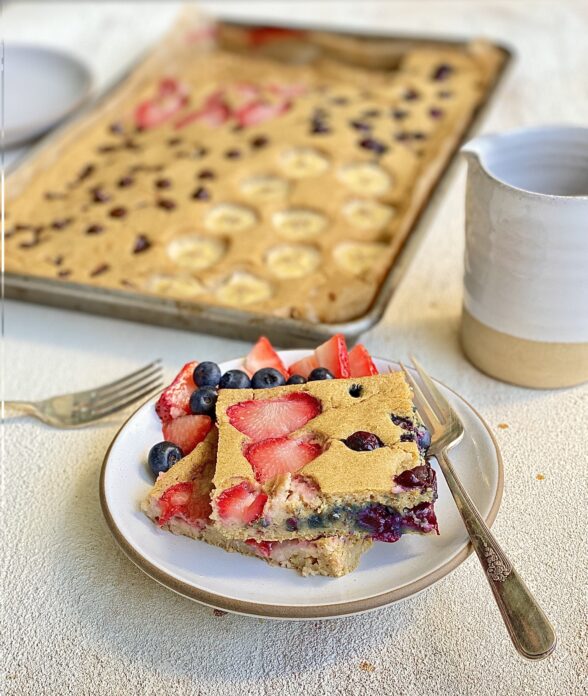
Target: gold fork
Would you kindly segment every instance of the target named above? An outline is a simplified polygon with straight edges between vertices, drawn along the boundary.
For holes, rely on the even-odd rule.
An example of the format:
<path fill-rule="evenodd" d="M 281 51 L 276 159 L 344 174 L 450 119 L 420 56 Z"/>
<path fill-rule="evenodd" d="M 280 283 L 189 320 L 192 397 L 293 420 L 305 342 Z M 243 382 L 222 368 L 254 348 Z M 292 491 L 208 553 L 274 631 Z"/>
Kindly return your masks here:
<path fill-rule="evenodd" d="M 57 396 L 39 402 L 15 401 L 5 401 L 3 407 L 33 416 L 50 425 L 61 428 L 79 427 L 98 420 L 124 409 L 154 392 L 162 387 L 162 369 L 160 360 L 156 360 L 140 369 L 113 382 L 89 390 Z"/>
<path fill-rule="evenodd" d="M 463 439 L 464 428 L 458 416 L 415 357 L 410 357 L 423 384 L 422 388 L 404 365 L 400 363 L 407 380 L 413 390 L 418 411 L 431 433 L 431 444 L 427 454 L 436 458 L 443 473 L 489 583 L 514 646 L 526 659 L 535 660 L 545 658 L 555 649 L 556 635 L 549 621 L 490 531 L 459 479 L 448 457 L 448 451 Z"/>

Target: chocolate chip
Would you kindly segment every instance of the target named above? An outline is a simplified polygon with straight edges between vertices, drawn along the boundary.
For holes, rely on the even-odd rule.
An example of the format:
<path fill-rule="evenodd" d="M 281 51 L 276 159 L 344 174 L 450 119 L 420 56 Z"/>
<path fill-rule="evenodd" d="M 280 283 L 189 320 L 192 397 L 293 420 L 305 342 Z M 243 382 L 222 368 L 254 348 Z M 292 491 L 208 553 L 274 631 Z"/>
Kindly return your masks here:
<path fill-rule="evenodd" d="M 268 144 L 269 140 L 266 136 L 261 135 L 254 137 L 251 141 L 251 146 L 255 149 L 260 149 L 264 147 Z"/>
<path fill-rule="evenodd" d="M 331 101 L 332 104 L 339 105 L 341 106 L 349 103 L 349 99 L 347 97 L 343 96 L 337 96 L 339 97 L 334 97 Z"/>
<path fill-rule="evenodd" d="M 40 239 L 38 235 L 34 235 L 30 240 L 21 242 L 19 245 L 19 247 L 24 249 L 31 248 L 38 245 L 40 243 Z"/>
<path fill-rule="evenodd" d="M 356 130 L 364 132 L 368 132 L 372 130 L 372 125 L 363 121 L 355 120 L 351 120 L 349 123 L 350 126 Z"/>
<path fill-rule="evenodd" d="M 113 152 L 119 149 L 119 147 L 115 145 L 102 145 L 97 148 L 98 153 L 108 153 Z"/>
<path fill-rule="evenodd" d="M 202 170 L 198 173 L 197 178 L 201 180 L 212 180 L 216 178 L 215 174 L 212 170 L 206 169 Z"/>
<path fill-rule="evenodd" d="M 412 137 L 414 140 L 421 141 L 426 139 L 426 134 L 420 131 L 416 131 L 412 133 Z"/>
<path fill-rule="evenodd" d="M 109 129 L 110 132 L 114 134 L 120 134 L 124 133 L 124 126 L 122 122 L 113 122 L 115 123 L 110 124 Z"/>
<path fill-rule="evenodd" d="M 57 255 L 59 256 L 55 256 L 51 261 L 54 265 L 59 266 L 62 264 L 64 258 L 63 255 Z"/>
<path fill-rule="evenodd" d="M 415 433 L 411 432 L 406 432 L 401 434 L 400 439 L 401 442 L 413 442 L 417 439 Z"/>
<path fill-rule="evenodd" d="M 33 230 L 33 228 L 30 224 L 25 224 L 17 223 L 14 228 L 17 231 L 24 231 Z"/>
<path fill-rule="evenodd" d="M 99 234 L 103 232 L 105 228 L 101 225 L 97 224 L 92 224 L 86 228 L 86 234 L 91 235 Z"/>
<path fill-rule="evenodd" d="M 200 158 L 205 156 L 209 153 L 207 148 L 202 146 L 198 146 L 193 150 L 192 155 L 194 157 L 198 157 Z"/>
<path fill-rule="evenodd" d="M 141 234 L 136 237 L 135 242 L 133 248 L 133 253 L 139 253 L 145 251 L 151 247 L 151 242 L 145 235 Z"/>
<path fill-rule="evenodd" d="M 373 138 L 368 138 L 363 139 L 359 141 L 359 145 L 363 148 L 373 152 L 379 155 L 383 155 L 388 150 L 388 146 L 381 142 Z"/>
<path fill-rule="evenodd" d="M 403 120 L 409 115 L 407 111 L 399 109 L 394 109 L 392 112 L 392 117 L 396 120 Z"/>
<path fill-rule="evenodd" d="M 438 98 L 443 99 L 450 99 L 453 93 L 447 90 L 442 90 L 437 93 Z"/>
<path fill-rule="evenodd" d="M 134 178 L 130 176 L 123 176 L 118 180 L 117 185 L 120 188 L 125 188 L 131 186 L 134 182 Z"/>
<path fill-rule="evenodd" d="M 429 115 L 433 118 L 438 119 L 442 117 L 444 113 L 443 110 L 436 107 L 433 107 L 429 109 Z"/>
<path fill-rule="evenodd" d="M 176 202 L 170 199 L 159 199 L 157 202 L 158 207 L 159 207 L 166 210 L 172 210 L 177 207 L 176 206 Z"/>
<path fill-rule="evenodd" d="M 93 174 L 95 170 L 95 165 L 91 163 L 85 166 L 78 174 L 77 180 L 80 182 L 85 180 Z"/>
<path fill-rule="evenodd" d="M 446 64 L 439 64 L 436 68 L 431 76 L 433 80 L 438 81 L 442 81 L 446 79 L 454 72 L 454 68 L 450 65 Z"/>
<path fill-rule="evenodd" d="M 62 278 L 67 277 L 70 275 L 71 275 L 71 270 L 66 269 L 62 269 L 58 271 L 57 275 Z"/>
<path fill-rule="evenodd" d="M 116 207 L 112 209 L 109 212 L 110 217 L 117 218 L 121 218 L 125 217 L 127 213 L 127 209 L 124 207 Z"/>
<path fill-rule="evenodd" d="M 71 218 L 63 218 L 54 220 L 51 224 L 52 229 L 56 230 L 60 230 L 66 227 L 73 222 L 73 218 L 69 217 Z"/>
<path fill-rule="evenodd" d="M 327 123 L 320 119 L 313 119 L 311 122 L 311 126 L 310 130 L 311 134 L 327 134 L 331 132 L 331 130 L 327 124 Z"/>
<path fill-rule="evenodd" d="M 45 192 L 44 196 L 46 200 L 57 200 L 66 198 L 66 195 L 63 193 L 47 191 L 48 192 Z"/>
<path fill-rule="evenodd" d="M 91 277 L 95 277 L 100 275 L 106 272 L 110 269 L 109 265 L 105 263 L 98 265 L 90 274 Z"/>
<path fill-rule="evenodd" d="M 183 142 L 183 139 L 179 137 L 172 137 L 174 138 L 169 138 L 166 143 L 170 146 L 174 146 L 179 144 Z"/>
<path fill-rule="evenodd" d="M 210 195 L 207 189 L 203 187 L 198 187 L 192 194 L 192 198 L 198 200 L 208 200 L 210 199 Z"/>
<path fill-rule="evenodd" d="M 380 116 L 381 112 L 377 109 L 371 109 L 363 112 L 362 116 L 365 118 L 375 118 L 379 116 Z"/>
<path fill-rule="evenodd" d="M 410 137 L 409 133 L 405 132 L 399 132 L 394 135 L 395 140 L 400 142 L 404 142 L 410 140 Z"/>
<path fill-rule="evenodd" d="M 127 149 L 132 150 L 139 150 L 141 149 L 140 145 L 135 142 L 135 141 L 131 139 L 127 139 L 124 143 L 124 147 Z"/>
<path fill-rule="evenodd" d="M 419 99 L 420 95 L 416 90 L 412 89 L 407 89 L 404 93 L 403 98 L 408 101 L 413 101 Z"/>
<path fill-rule="evenodd" d="M 133 288 L 137 287 L 136 286 L 134 283 L 124 278 L 120 280 L 120 284 L 123 286 Z"/>
<path fill-rule="evenodd" d="M 172 183 L 172 181 L 166 178 L 162 178 L 155 181 L 155 187 L 159 189 L 166 189 L 170 188 Z"/>
<path fill-rule="evenodd" d="M 226 151 L 224 155 L 226 159 L 237 159 L 241 157 L 241 152 L 237 149 L 231 149 L 227 151 Z"/>
<path fill-rule="evenodd" d="M 103 203 L 109 201 L 112 197 L 107 193 L 100 187 L 96 187 L 91 190 L 92 198 L 94 202 L 99 203 Z"/>

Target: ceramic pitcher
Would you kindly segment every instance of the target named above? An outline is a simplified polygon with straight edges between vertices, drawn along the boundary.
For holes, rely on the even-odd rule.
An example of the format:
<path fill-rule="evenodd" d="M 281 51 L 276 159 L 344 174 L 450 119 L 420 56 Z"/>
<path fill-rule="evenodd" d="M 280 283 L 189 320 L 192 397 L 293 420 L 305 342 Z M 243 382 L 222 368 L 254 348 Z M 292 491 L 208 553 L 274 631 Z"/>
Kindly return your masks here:
<path fill-rule="evenodd" d="M 518 385 L 547 388 L 568 386 L 588 380 L 588 129 L 577 127 L 543 127 L 518 130 L 502 134 L 481 136 L 466 144 L 462 150 L 468 161 L 466 205 L 466 245 L 463 314 L 461 332 L 462 345 L 470 361 L 489 375 Z"/>

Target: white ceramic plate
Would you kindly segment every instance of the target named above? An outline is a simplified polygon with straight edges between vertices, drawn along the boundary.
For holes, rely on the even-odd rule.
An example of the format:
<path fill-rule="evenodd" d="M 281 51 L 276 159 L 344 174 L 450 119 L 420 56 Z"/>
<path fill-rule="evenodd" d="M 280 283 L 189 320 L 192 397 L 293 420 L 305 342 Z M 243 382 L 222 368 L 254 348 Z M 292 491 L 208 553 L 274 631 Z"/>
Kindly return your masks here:
<path fill-rule="evenodd" d="M 158 529 L 139 509 L 140 501 L 145 497 L 154 481 L 145 461 L 150 447 L 162 439 L 160 422 L 154 410 L 155 397 L 140 408 L 123 426 L 113 441 L 104 461 L 100 484 L 101 502 L 106 519 L 116 539 L 132 561 L 153 578 L 170 589 L 202 603 L 225 610 L 264 617 L 293 619 L 324 618 L 353 614 L 384 606 L 414 594 L 433 584 L 457 567 L 471 552 L 467 535 L 444 479 L 438 470 L 439 497 L 436 507 L 440 537 L 407 535 L 395 544 L 377 543 L 363 556 L 358 570 L 341 578 L 312 577 L 304 578 L 291 570 L 269 566 L 258 559 L 225 552 L 221 549 Z M 481 513 L 489 524 L 493 522 L 499 508 L 503 485 L 503 469 L 498 447 L 487 425 L 468 403 L 445 386 L 438 385 L 464 422 L 466 434 L 463 440 L 451 453 L 452 461 L 461 479 Z M 307 350 L 290 350 L 279 354 L 287 365 L 309 354 Z M 398 368 L 397 363 L 375 359 L 380 372 Z M 241 366 L 241 359 L 221 364 L 223 371 Z"/>
<path fill-rule="evenodd" d="M 41 46 L 7 43 L 5 47 L 4 64 L 4 91 L 3 98 L 4 118 L 4 143 L 6 147 L 33 139 L 51 128 L 81 105 L 90 93 L 92 80 L 89 70 L 77 59 L 60 51 Z"/>

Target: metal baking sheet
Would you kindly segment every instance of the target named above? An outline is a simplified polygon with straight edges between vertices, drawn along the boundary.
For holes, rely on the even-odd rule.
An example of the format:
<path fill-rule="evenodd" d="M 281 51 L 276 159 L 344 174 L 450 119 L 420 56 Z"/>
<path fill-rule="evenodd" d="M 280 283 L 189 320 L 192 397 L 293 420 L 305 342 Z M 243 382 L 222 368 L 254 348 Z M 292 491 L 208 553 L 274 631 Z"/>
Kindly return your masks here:
<path fill-rule="evenodd" d="M 401 249 L 391 266 L 368 311 L 359 318 L 341 323 L 316 323 L 212 305 L 178 301 L 155 296 L 96 287 L 46 278 L 10 273 L 5 274 L 4 285 L 7 298 L 97 314 L 117 318 L 224 336 L 243 340 L 256 338 L 260 334 L 266 334 L 276 345 L 303 346 L 315 344 L 339 332 L 344 334 L 350 344 L 381 319 L 393 295 L 422 241 L 425 229 L 423 214 L 432 214 L 450 169 L 454 167 L 461 144 L 471 137 L 513 58 L 513 50 L 492 41 L 493 46 L 502 52 L 503 60 L 483 100 L 474 112 L 467 128 L 460 138 L 420 209 Z M 390 62 L 410 48 L 418 45 L 463 47 L 470 39 L 372 33 L 334 32 L 324 27 L 290 24 L 277 26 L 271 23 L 230 20 L 219 24 L 221 28 L 297 30 L 316 33 L 328 41 L 329 37 L 356 41 L 366 47 L 364 67 L 368 67 L 374 57 L 368 48 L 376 42 L 386 42 L 390 47 Z M 105 100 L 126 78 L 126 74 L 104 94 L 25 155 L 10 168 L 11 173 L 49 147 L 66 130 Z"/>

